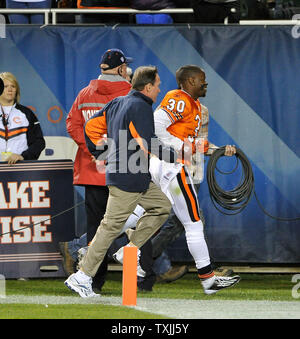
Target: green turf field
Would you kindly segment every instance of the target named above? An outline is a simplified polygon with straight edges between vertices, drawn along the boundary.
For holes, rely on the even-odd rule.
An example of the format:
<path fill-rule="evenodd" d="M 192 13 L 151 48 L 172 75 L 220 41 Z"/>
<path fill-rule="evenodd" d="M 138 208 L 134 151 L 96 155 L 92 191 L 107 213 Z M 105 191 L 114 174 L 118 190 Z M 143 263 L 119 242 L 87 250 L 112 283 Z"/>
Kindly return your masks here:
<path fill-rule="evenodd" d="M 68 290 L 63 283 L 64 279 L 31 279 L 26 281 L 6 280 L 6 298 L 0 298 L 0 319 L 7 319 L 133 319 L 162 319 L 227 318 L 300 318 L 300 286 L 298 291 L 297 281 L 300 282 L 300 276 L 292 281 L 293 274 L 242 274 L 240 283 L 234 287 L 223 290 L 214 295 L 208 296 L 203 293 L 198 279 L 195 273 L 189 273 L 175 282 L 166 284 L 160 283 L 155 284 L 152 292 L 138 292 L 138 301 L 136 307 L 128 307 L 122 306 L 122 274 L 118 272 L 110 272 L 99 298 L 84 299 Z"/>

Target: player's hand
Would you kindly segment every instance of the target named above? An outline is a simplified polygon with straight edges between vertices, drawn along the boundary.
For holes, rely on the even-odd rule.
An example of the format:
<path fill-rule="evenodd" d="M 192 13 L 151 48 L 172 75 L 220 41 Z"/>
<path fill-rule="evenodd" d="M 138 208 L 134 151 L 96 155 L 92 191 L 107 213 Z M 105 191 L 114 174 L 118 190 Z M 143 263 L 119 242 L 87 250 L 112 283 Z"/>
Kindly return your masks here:
<path fill-rule="evenodd" d="M 196 141 L 195 145 L 196 151 L 202 154 L 205 153 L 203 154 L 207 153 L 207 152 L 209 148 L 209 144 L 208 140 L 204 139 L 200 139 Z"/>
<path fill-rule="evenodd" d="M 227 156 L 234 156 L 232 155 L 236 154 L 236 147 L 233 145 L 227 145 L 226 144 L 225 149 L 224 155 Z"/>
<path fill-rule="evenodd" d="M 192 143 L 187 140 L 185 140 L 182 146 L 182 147 L 178 153 L 178 161 L 186 164 L 190 164 L 192 159 L 192 156 L 194 152 L 194 148 Z"/>

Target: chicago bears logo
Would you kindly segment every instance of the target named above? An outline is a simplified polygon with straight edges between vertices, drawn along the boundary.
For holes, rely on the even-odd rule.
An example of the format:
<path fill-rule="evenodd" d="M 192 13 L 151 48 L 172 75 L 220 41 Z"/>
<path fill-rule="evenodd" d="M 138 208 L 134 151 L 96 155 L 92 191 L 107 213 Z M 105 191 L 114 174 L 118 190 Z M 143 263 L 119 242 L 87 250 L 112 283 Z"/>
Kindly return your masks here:
<path fill-rule="evenodd" d="M 21 123 L 21 118 L 17 116 L 12 119 L 14 123 L 19 124 Z"/>

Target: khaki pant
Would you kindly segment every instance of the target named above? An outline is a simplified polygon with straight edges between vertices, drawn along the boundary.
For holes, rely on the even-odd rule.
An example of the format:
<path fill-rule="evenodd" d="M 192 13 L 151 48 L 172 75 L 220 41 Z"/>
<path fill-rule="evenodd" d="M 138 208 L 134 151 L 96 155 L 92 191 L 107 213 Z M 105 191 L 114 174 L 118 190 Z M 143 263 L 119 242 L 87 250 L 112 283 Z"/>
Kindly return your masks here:
<path fill-rule="evenodd" d="M 135 208 L 137 204 L 141 205 L 145 210 L 144 214 L 137 223 L 136 228 L 132 233 L 130 239 L 133 244 L 140 248 L 163 224 L 167 219 L 171 209 L 171 205 L 169 200 L 155 184 L 151 182 L 147 191 L 143 193 L 136 193 L 123 191 L 114 186 L 109 186 L 109 196 L 107 204 L 106 212 L 89 247 L 86 255 L 80 264 L 82 271 L 89 276 L 93 277 L 96 273 L 108 249 L 115 238 L 119 236 L 124 224 Z"/>

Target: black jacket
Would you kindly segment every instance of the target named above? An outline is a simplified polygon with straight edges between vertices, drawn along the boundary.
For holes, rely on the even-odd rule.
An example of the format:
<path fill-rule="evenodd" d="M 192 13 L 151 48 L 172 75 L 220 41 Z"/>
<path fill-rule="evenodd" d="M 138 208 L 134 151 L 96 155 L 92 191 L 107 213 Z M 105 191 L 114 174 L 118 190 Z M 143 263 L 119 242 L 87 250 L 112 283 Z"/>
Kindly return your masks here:
<path fill-rule="evenodd" d="M 28 149 L 20 154 L 23 156 L 24 160 L 37 160 L 39 157 L 41 153 L 45 148 L 46 144 L 44 139 L 42 130 L 39 122 L 35 114 L 29 109 L 17 103 L 16 108 L 18 108 L 26 114 L 29 122 L 29 126 L 27 132 L 27 137 Z"/>

